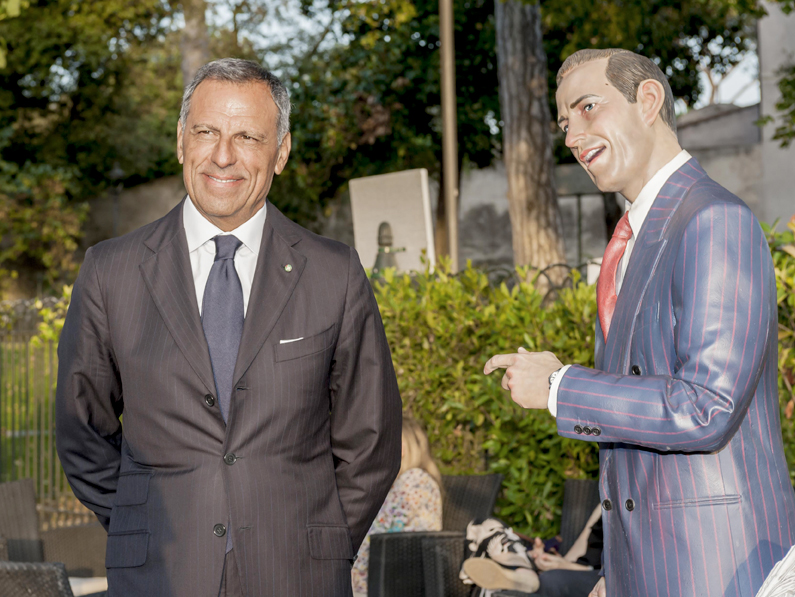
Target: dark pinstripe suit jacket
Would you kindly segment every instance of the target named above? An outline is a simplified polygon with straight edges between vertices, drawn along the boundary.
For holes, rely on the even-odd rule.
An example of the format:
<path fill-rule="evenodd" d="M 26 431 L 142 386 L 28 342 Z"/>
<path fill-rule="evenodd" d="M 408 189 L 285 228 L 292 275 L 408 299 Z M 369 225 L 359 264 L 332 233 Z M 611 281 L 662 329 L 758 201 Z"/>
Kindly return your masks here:
<path fill-rule="evenodd" d="M 109 530 L 106 562 L 111 596 L 217 596 L 227 538 L 214 536 L 214 525 L 233 523 L 230 530 L 246 596 L 350 596 L 350 563 L 397 473 L 401 455 L 401 404 L 389 350 L 374 297 L 354 249 L 301 229 L 270 204 L 238 356 L 228 425 L 224 425 L 214 394 L 213 375 L 194 290 L 180 204 L 164 218 L 123 237 L 103 242 L 89 250 L 77 280 L 60 342 L 57 405 L 58 454 L 76 495 Z M 280 344 L 280 340 L 300 337 L 302 341 Z"/>
<path fill-rule="evenodd" d="M 693 158 L 666 181 L 637 237 L 606 344 L 597 323 L 596 370 L 573 366 L 563 378 L 558 395 L 558 430 L 561 435 L 600 442 L 601 491 L 604 508 L 606 593 L 611 597 L 664 596 L 754 596 L 767 574 L 795 541 L 795 500 L 783 451 L 777 384 L 777 305 L 773 266 L 765 236 L 747 205 L 707 177 Z"/>

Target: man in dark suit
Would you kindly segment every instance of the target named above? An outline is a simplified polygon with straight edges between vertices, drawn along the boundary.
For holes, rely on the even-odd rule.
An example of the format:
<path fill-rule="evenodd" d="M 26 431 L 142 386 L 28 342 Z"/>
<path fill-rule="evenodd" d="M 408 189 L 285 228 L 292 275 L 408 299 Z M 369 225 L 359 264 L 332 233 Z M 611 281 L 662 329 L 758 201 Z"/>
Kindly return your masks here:
<path fill-rule="evenodd" d="M 276 77 L 253 62 L 225 59 L 203 66 L 186 89 L 178 129 L 178 152 L 188 196 L 165 217 L 126 236 L 101 243 L 88 251 L 76 283 L 60 342 L 57 402 L 58 454 L 76 496 L 95 513 L 109 533 L 106 561 L 110 596 L 351 596 L 351 561 L 401 466 L 401 404 L 391 358 L 375 299 L 354 249 L 315 235 L 288 220 L 266 199 L 274 175 L 282 172 L 290 153 L 289 94 Z"/>
<path fill-rule="evenodd" d="M 650 60 L 625 50 L 584 50 L 569 57 L 558 73 L 558 118 L 568 146 L 602 191 L 621 192 L 631 205 L 607 246 L 598 283 L 595 370 L 575 365 L 566 367 L 550 352 L 494 356 L 486 365 L 486 373 L 504 367 L 503 387 L 525 408 L 550 408 L 562 436 L 599 442 L 604 536 L 604 575 L 591 594 L 612 597 L 713 595 L 719 597 L 754 596 L 773 567 L 795 542 L 795 501 L 782 445 L 777 384 L 777 310 L 774 271 L 765 235 L 747 205 L 712 180 L 678 144 L 672 92 L 662 71 Z"/>

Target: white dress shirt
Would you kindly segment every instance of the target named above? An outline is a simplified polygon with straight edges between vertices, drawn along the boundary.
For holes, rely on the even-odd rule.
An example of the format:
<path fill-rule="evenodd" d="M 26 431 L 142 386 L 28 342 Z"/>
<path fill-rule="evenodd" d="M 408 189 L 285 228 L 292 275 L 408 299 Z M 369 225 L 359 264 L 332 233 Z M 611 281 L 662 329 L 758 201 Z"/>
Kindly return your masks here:
<path fill-rule="evenodd" d="M 243 243 L 235 253 L 234 265 L 242 286 L 244 314 L 246 314 L 263 234 L 263 229 L 266 218 L 266 206 L 262 207 L 254 216 L 233 231 L 227 232 L 222 231 L 203 216 L 188 196 L 183 205 L 183 224 L 185 229 L 194 284 L 200 315 L 202 311 L 203 295 L 208 278 L 215 259 L 216 249 L 213 237 L 220 235 L 234 235 Z"/>
<path fill-rule="evenodd" d="M 683 149 L 670 161 L 659 170 L 655 174 L 642 189 L 634 202 L 626 201 L 626 207 L 629 223 L 632 230 L 632 236 L 628 241 L 623 255 L 617 268 L 616 277 L 616 295 L 620 292 L 623 281 L 636 240 L 637 235 L 640 231 L 657 196 L 668 179 L 680 168 L 691 159 L 691 155 Z M 571 365 L 566 365 L 560 371 L 551 386 L 548 402 L 548 409 L 554 417 L 557 413 L 557 392 L 562 379 Z"/>

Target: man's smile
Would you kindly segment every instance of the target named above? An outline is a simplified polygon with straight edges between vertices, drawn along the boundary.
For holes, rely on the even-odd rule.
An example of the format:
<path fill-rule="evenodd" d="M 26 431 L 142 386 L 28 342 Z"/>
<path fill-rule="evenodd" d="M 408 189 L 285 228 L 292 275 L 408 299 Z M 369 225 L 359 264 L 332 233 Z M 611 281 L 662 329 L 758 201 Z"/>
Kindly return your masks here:
<path fill-rule="evenodd" d="M 214 182 L 227 185 L 227 184 L 231 184 L 243 180 L 242 178 L 222 178 L 213 176 L 208 174 L 204 174 L 204 176 Z"/>
<path fill-rule="evenodd" d="M 584 150 L 580 155 L 580 161 L 588 167 L 600 156 L 601 156 L 605 149 L 605 146 L 599 146 L 599 147 L 588 149 L 590 150 Z"/>

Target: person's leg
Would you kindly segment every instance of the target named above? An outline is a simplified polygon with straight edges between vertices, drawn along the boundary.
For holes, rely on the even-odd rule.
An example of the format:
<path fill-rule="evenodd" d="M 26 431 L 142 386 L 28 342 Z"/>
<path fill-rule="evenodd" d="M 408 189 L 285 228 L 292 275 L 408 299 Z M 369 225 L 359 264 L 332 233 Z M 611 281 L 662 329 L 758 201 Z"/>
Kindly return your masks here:
<path fill-rule="evenodd" d="M 599 578 L 599 570 L 580 571 L 562 570 L 550 570 L 539 575 L 540 587 L 538 592 L 544 595 L 544 597 L 586 597 L 596 584 Z"/>

